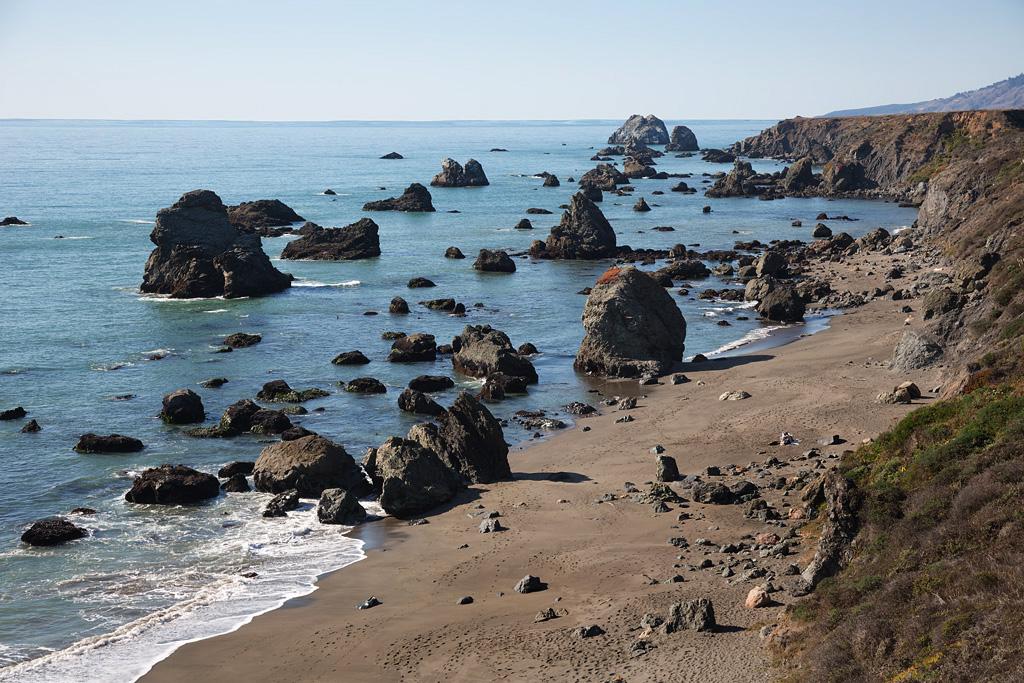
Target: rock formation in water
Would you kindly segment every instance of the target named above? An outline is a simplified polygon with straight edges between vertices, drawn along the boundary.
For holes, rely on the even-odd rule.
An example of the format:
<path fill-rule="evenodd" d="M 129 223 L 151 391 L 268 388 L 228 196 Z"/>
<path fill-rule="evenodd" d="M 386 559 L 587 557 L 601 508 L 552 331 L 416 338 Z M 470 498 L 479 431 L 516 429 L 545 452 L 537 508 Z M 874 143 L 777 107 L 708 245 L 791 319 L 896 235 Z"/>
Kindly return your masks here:
<path fill-rule="evenodd" d="M 615 266 L 602 275 L 591 290 L 582 317 L 585 335 L 578 351 L 574 365 L 579 371 L 609 377 L 638 377 L 645 374 L 659 375 L 670 371 L 674 364 L 682 360 L 686 331 L 685 320 L 672 298 L 653 277 L 633 267 L 619 268 Z"/>
<path fill-rule="evenodd" d="M 144 470 L 139 476 L 135 477 L 132 487 L 125 495 L 125 500 L 135 503 L 146 504 L 177 505 L 197 502 L 218 496 L 220 492 L 220 484 L 216 477 L 210 474 L 200 472 L 187 466 L 166 464 L 161 466 Z"/>
<path fill-rule="evenodd" d="M 529 250 L 532 257 L 554 259 L 595 259 L 615 256 L 617 252 L 615 232 L 599 208 L 581 192 L 573 194 L 569 207 L 563 214 L 560 224 L 552 229 L 545 242 L 535 241 Z"/>
<path fill-rule="evenodd" d="M 668 144 L 670 140 L 669 134 L 663 121 L 653 115 L 644 115 L 634 114 L 629 117 L 625 123 L 608 138 L 608 144 L 627 144 L 633 142 L 648 144 Z"/>
<path fill-rule="evenodd" d="M 281 255 L 281 259 L 327 260 L 353 260 L 377 257 L 381 254 L 378 225 L 370 218 L 363 218 L 356 222 L 342 228 L 325 228 L 308 222 L 301 230 L 302 236 L 286 245 Z"/>
<path fill-rule="evenodd" d="M 258 235 L 241 232 L 230 224 L 226 208 L 216 194 L 208 190 L 197 190 L 184 194 L 173 206 L 159 210 L 150 239 L 156 246 L 146 264 L 144 278 L 140 290 L 145 293 L 161 294 L 176 298 L 204 298 L 220 296 L 232 298 L 272 294 L 290 287 L 292 277 L 277 270 L 264 252 Z"/>
<path fill-rule="evenodd" d="M 487 186 L 489 182 L 480 163 L 474 159 L 469 159 L 464 167 L 451 158 L 444 158 L 441 170 L 431 181 L 431 186 L 446 187 L 456 187 Z"/>
<path fill-rule="evenodd" d="M 676 152 L 697 151 L 699 148 L 698 142 L 693 132 L 687 126 L 677 125 L 672 128 L 669 143 L 665 146 L 665 151 L 670 152 Z"/>
<path fill-rule="evenodd" d="M 465 327 L 462 333 L 454 338 L 452 344 L 453 353 L 452 362 L 455 370 L 465 375 L 481 378 L 498 372 L 511 376 L 523 377 L 529 385 L 538 381 L 538 375 L 532 363 L 518 353 L 506 334 L 487 325 L 472 326 Z"/>
<path fill-rule="evenodd" d="M 343 447 L 321 436 L 311 435 L 291 441 L 284 441 L 265 447 L 254 465 L 253 474 L 256 490 L 274 493 L 281 493 L 293 488 L 303 497 L 319 498 L 325 489 L 341 488 L 360 496 L 368 492 L 369 486 L 359 467 Z"/>
<path fill-rule="evenodd" d="M 516 266 L 514 262 L 505 251 L 493 251 L 486 249 L 481 249 L 477 258 L 473 265 L 474 269 L 485 272 L 491 272 L 512 273 L 516 271 Z"/>
<path fill-rule="evenodd" d="M 412 183 L 400 196 L 369 202 L 363 205 L 363 211 L 391 211 L 414 212 L 435 212 L 431 195 L 428 189 L 419 183 Z"/>
<path fill-rule="evenodd" d="M 594 168 L 584 173 L 580 178 L 578 184 L 582 191 L 588 189 L 606 191 L 614 191 L 617 185 L 621 185 L 628 184 L 629 178 L 622 172 L 610 164 L 599 164 Z"/>
<path fill-rule="evenodd" d="M 228 218 L 230 223 L 241 232 L 259 234 L 264 237 L 271 237 L 279 235 L 292 230 L 274 230 L 306 220 L 278 199 L 264 199 L 251 201 L 228 207 Z"/>

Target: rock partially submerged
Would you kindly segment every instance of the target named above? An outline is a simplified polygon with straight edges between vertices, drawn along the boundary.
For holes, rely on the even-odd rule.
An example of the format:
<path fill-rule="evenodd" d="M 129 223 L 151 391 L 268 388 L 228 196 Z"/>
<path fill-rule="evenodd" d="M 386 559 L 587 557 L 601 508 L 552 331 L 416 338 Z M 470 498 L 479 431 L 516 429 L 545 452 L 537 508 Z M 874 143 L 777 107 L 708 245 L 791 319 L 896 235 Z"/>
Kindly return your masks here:
<path fill-rule="evenodd" d="M 87 536 L 87 531 L 83 528 L 76 525 L 68 520 L 58 517 L 54 517 L 35 521 L 21 536 L 20 540 L 28 545 L 44 547 L 58 545 Z"/>
<path fill-rule="evenodd" d="M 645 116 L 633 113 L 624 124 L 609 137 L 608 143 L 613 145 L 634 143 L 655 144 L 670 144 L 670 137 L 664 122 L 653 114 Z"/>
<path fill-rule="evenodd" d="M 672 128 L 669 142 L 665 148 L 665 152 L 674 152 L 697 151 L 699 148 L 698 142 L 693 132 L 687 126 L 677 125 Z"/>
<path fill-rule="evenodd" d="M 569 207 L 563 214 L 560 224 L 554 227 L 545 242 L 535 241 L 529 250 L 532 257 L 553 259 L 595 259 L 611 257 L 616 254 L 616 236 L 612 227 L 596 204 L 581 192 L 573 195 Z"/>
<path fill-rule="evenodd" d="M 499 372 L 506 375 L 522 377 L 529 383 L 537 383 L 538 375 L 532 363 L 517 352 L 506 334 L 487 325 L 471 326 L 464 327 L 463 332 L 453 339 L 452 346 L 454 353 L 452 360 L 455 370 L 470 377 L 486 377 L 491 374 Z"/>
<path fill-rule="evenodd" d="M 419 183 L 412 183 L 403 193 L 400 197 L 393 197 L 382 200 L 367 202 L 363 207 L 363 211 L 391 211 L 414 212 L 435 212 L 431 195 L 428 189 Z"/>
<path fill-rule="evenodd" d="M 493 251 L 486 249 L 481 249 L 477 258 L 473 265 L 474 269 L 485 272 L 492 272 L 511 273 L 516 271 L 516 267 L 515 263 L 505 251 Z"/>
<path fill-rule="evenodd" d="M 323 490 L 317 508 L 317 517 L 320 522 L 326 524 L 335 524 L 353 526 L 364 521 L 367 515 L 357 496 L 350 492 L 340 488 L 332 488 Z"/>
<path fill-rule="evenodd" d="M 446 187 L 456 187 L 487 186 L 489 182 L 480 163 L 474 159 L 469 159 L 464 167 L 451 158 L 444 158 L 441 170 L 431 181 L 431 186 Z"/>
<path fill-rule="evenodd" d="M 92 433 L 83 434 L 74 448 L 75 452 L 84 453 L 128 453 L 141 451 L 144 447 L 143 442 L 139 439 L 118 434 L 100 435 Z"/>
<path fill-rule="evenodd" d="M 604 273 L 591 290 L 582 317 L 585 335 L 577 354 L 574 365 L 578 371 L 610 377 L 638 377 L 645 374 L 659 375 L 670 371 L 673 365 L 682 360 L 686 331 L 685 320 L 672 298 L 651 276 L 633 267 L 620 268 L 616 267 Z"/>
<path fill-rule="evenodd" d="M 363 259 L 376 257 L 381 255 L 378 224 L 368 218 L 364 218 L 343 228 L 325 228 L 308 222 L 301 230 L 302 236 L 286 245 L 281 254 L 281 259 L 324 260 L 334 261 Z"/>
<path fill-rule="evenodd" d="M 263 250 L 258 235 L 239 231 L 229 222 L 226 208 L 216 194 L 208 190 L 197 190 L 184 194 L 173 206 L 159 210 L 150 239 L 156 246 L 147 262 L 141 292 L 166 295 L 172 298 L 206 298 L 220 296 L 231 298 L 268 295 L 290 288 L 292 277 L 277 270 Z"/>
<path fill-rule="evenodd" d="M 342 446 L 318 435 L 312 435 L 293 440 L 272 444 L 263 449 L 255 464 L 253 472 L 254 482 L 257 490 L 274 493 L 279 493 L 295 488 L 302 497 L 319 498 L 325 489 L 340 488 L 353 492 L 357 496 L 369 492 L 369 486 L 360 468 Z"/>
<path fill-rule="evenodd" d="M 259 234 L 263 236 L 274 236 L 279 233 L 268 229 L 281 227 L 304 221 L 304 218 L 278 199 L 263 199 L 243 203 L 228 207 L 228 220 L 239 232 Z"/>
<path fill-rule="evenodd" d="M 162 403 L 162 410 L 160 416 L 167 424 L 186 424 L 202 422 L 205 418 L 205 410 L 201 398 L 194 392 L 189 389 L 180 389 L 164 396 Z"/>
<path fill-rule="evenodd" d="M 125 495 L 125 500 L 132 503 L 149 504 L 174 505 L 193 503 L 217 497 L 221 491 L 217 478 L 212 475 L 200 472 L 184 465 L 174 465 L 166 464 L 158 467 L 147 469 L 134 479 L 132 487 Z"/>

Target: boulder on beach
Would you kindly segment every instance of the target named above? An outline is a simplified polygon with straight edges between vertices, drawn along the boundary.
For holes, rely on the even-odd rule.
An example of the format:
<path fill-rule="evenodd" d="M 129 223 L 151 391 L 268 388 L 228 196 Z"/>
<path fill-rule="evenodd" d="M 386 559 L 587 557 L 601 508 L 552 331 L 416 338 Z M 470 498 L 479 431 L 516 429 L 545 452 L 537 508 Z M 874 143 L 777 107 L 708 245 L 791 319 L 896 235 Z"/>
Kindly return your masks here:
<path fill-rule="evenodd" d="M 616 254 L 616 236 L 612 227 L 598 207 L 580 191 L 572 196 L 569 208 L 563 213 L 560 224 L 552 228 L 545 242 L 536 241 L 531 247 L 530 252 L 531 256 L 550 259 L 594 259 L 611 257 Z"/>
<path fill-rule="evenodd" d="M 943 349 L 937 340 L 928 334 L 913 330 L 906 330 L 894 350 L 889 366 L 892 371 L 905 373 L 927 367 L 935 362 L 943 353 Z"/>
<path fill-rule="evenodd" d="M 92 433 L 86 433 L 81 436 L 74 448 L 75 452 L 84 453 L 128 453 L 141 451 L 144 447 L 143 442 L 139 439 L 118 434 L 100 435 Z"/>
<path fill-rule="evenodd" d="M 431 186 L 446 187 L 456 187 L 487 186 L 489 182 L 480 163 L 474 159 L 469 159 L 464 167 L 456 161 L 450 158 L 444 158 L 441 170 L 431 181 Z"/>
<path fill-rule="evenodd" d="M 515 272 L 516 266 L 514 262 L 505 251 L 493 251 L 486 249 L 481 249 L 477 258 L 473 265 L 473 269 L 485 272 L 491 272 L 510 273 Z"/>
<path fill-rule="evenodd" d="M 403 193 L 400 197 L 393 197 L 366 203 L 363 207 L 363 211 L 391 211 L 414 212 L 435 212 L 431 195 L 428 189 L 419 183 L 412 183 Z"/>
<path fill-rule="evenodd" d="M 332 488 L 323 490 L 317 508 L 317 516 L 319 521 L 324 524 L 335 524 L 353 526 L 366 520 L 367 514 L 356 495 L 351 492 L 341 488 Z"/>
<path fill-rule="evenodd" d="M 794 286 L 770 276 L 762 276 L 750 280 L 746 286 L 744 298 L 748 301 L 757 301 L 755 309 L 762 318 L 777 322 L 790 323 L 802 321 L 806 310 L 806 304 Z"/>
<path fill-rule="evenodd" d="M 666 144 L 670 143 L 670 137 L 664 122 L 653 114 L 645 116 L 633 113 L 624 124 L 609 137 L 608 143 L 613 145 L 633 143 L 656 144 Z"/>
<path fill-rule="evenodd" d="M 301 237 L 288 243 L 284 248 L 281 255 L 281 259 L 322 260 L 336 261 L 345 260 L 356 260 L 376 257 L 381 255 L 378 224 L 368 218 L 363 218 L 358 221 L 342 228 L 326 228 L 310 223 L 303 227 Z"/>
<path fill-rule="evenodd" d="M 665 152 L 676 152 L 697 151 L 699 148 L 698 142 L 693 132 L 687 126 L 677 125 L 672 128 L 669 142 L 665 148 Z"/>
<path fill-rule="evenodd" d="M 506 334 L 487 325 L 471 326 L 464 327 L 463 332 L 452 340 L 452 346 L 454 353 L 452 360 L 454 369 L 458 372 L 473 377 L 485 377 L 493 373 L 500 372 L 506 375 L 524 377 L 528 383 L 535 383 L 539 380 L 536 370 L 529 360 L 519 355 Z"/>
<path fill-rule="evenodd" d="M 508 446 L 505 441 L 500 423 L 483 404 L 467 392 L 460 392 L 453 405 L 437 417 L 437 424 L 427 423 L 415 425 L 408 434 L 408 438 L 435 452 L 448 467 L 468 483 L 488 483 L 511 479 L 511 472 L 508 460 Z"/>
<path fill-rule="evenodd" d="M 256 490 L 274 493 L 279 493 L 295 488 L 302 497 L 318 498 L 327 488 L 342 488 L 357 495 L 363 495 L 370 490 L 362 471 L 353 459 L 342 446 L 318 435 L 312 435 L 293 440 L 272 444 L 263 449 L 254 466 L 253 473 Z"/>
<path fill-rule="evenodd" d="M 175 505 L 193 503 L 216 497 L 220 494 L 219 480 L 211 474 L 200 472 L 188 466 L 164 464 L 158 467 L 146 469 L 134 479 L 132 487 L 125 495 L 125 501 L 142 504 Z"/>
<path fill-rule="evenodd" d="M 227 209 L 216 194 L 208 190 L 196 190 L 183 195 L 173 206 L 159 210 L 150 239 L 156 246 L 148 258 L 140 292 L 165 295 L 174 298 L 206 298 L 220 296 L 231 298 L 268 295 L 290 288 L 292 277 L 277 270 L 263 250 L 259 235 L 240 231 L 229 222 Z"/>
<path fill-rule="evenodd" d="M 436 453 L 414 441 L 391 436 L 379 447 L 370 451 L 363 462 L 379 493 L 379 503 L 385 512 L 398 518 L 407 518 L 421 514 L 453 499 L 462 486 L 457 474 L 445 464 Z"/>
<path fill-rule="evenodd" d="M 286 226 L 306 220 L 292 209 L 278 199 L 261 199 L 227 207 L 228 219 L 231 225 L 241 232 L 246 233 L 255 233 L 264 236 L 274 236 L 276 232 L 268 229 Z"/>
<path fill-rule="evenodd" d="M 578 371 L 609 377 L 638 377 L 645 374 L 661 375 L 671 370 L 673 365 L 682 360 L 686 331 L 685 320 L 672 298 L 658 282 L 648 274 L 633 267 L 613 267 L 603 274 L 591 290 L 582 317 L 585 335 L 576 356 L 574 366 Z"/>
<path fill-rule="evenodd" d="M 169 424 L 188 424 L 202 422 L 205 418 L 205 410 L 201 399 L 196 393 L 189 389 L 179 389 L 164 396 L 160 416 L 163 421 Z"/>
<path fill-rule="evenodd" d="M 283 517 L 287 516 L 287 512 L 297 509 L 299 504 L 299 492 L 295 489 L 289 489 L 274 496 L 267 504 L 262 514 L 265 518 Z"/>
<path fill-rule="evenodd" d="M 31 526 L 23 532 L 19 540 L 29 545 L 42 547 L 58 545 L 87 536 L 87 531 L 66 519 L 58 517 L 51 517 L 33 522 Z"/>

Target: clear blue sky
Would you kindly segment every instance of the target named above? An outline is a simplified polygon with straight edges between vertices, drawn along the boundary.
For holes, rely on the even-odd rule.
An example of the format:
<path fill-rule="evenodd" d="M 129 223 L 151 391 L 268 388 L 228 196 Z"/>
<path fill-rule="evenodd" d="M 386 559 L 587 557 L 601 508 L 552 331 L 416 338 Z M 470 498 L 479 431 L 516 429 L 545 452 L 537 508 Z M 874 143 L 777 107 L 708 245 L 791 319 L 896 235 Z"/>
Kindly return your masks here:
<path fill-rule="evenodd" d="M 982 86 L 1024 71 L 1024 0 L 896 0 L 660 1 L 460 0 L 294 1 L 0 0 L 0 117 L 292 120 L 384 119 L 521 119 L 622 118 L 633 112 L 653 112 L 665 118 L 768 118 L 819 114 L 833 109 L 928 99 Z"/>

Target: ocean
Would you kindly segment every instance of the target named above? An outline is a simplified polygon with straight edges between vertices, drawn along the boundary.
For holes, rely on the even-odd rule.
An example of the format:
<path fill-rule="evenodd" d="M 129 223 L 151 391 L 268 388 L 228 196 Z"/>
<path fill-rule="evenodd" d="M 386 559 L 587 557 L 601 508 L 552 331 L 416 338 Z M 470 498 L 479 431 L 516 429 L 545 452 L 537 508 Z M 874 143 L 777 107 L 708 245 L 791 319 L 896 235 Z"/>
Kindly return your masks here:
<path fill-rule="evenodd" d="M 591 383 L 573 372 L 572 361 L 581 337 L 582 288 L 590 285 L 610 262 L 533 262 L 519 259 L 514 275 L 477 273 L 471 263 L 480 247 L 521 251 L 546 235 L 576 186 L 564 181 L 595 166 L 589 159 L 621 121 L 320 123 L 0 121 L 0 216 L 15 215 L 32 224 L 0 230 L 0 410 L 20 405 L 43 427 L 39 434 L 19 434 L 24 419 L 0 423 L 0 681 L 131 681 L 184 642 L 227 632 L 290 598 L 314 591 L 317 576 L 361 559 L 363 545 L 340 528 L 318 525 L 311 501 L 284 519 L 263 519 L 259 513 L 269 494 L 228 494 L 196 507 L 140 507 L 122 501 L 135 473 L 169 461 L 212 472 L 231 460 L 255 460 L 265 442 L 260 436 L 202 441 L 157 419 L 163 394 L 187 386 L 202 396 L 210 420 L 272 378 L 332 393 L 305 406 L 312 412 L 292 420 L 342 444 L 356 458 L 391 435 L 403 435 L 416 420 L 396 408 L 397 395 L 413 375 L 451 373 L 450 361 L 389 365 L 382 331 L 429 332 L 445 343 L 467 324 L 489 324 L 508 333 L 515 345 L 533 341 L 540 382 L 528 394 L 490 406 L 499 418 L 536 407 L 570 423 L 558 407 L 575 400 L 595 402 Z M 352 262 L 274 261 L 296 277 L 292 289 L 260 299 L 171 301 L 138 293 L 155 213 L 189 189 L 211 188 L 227 203 L 276 197 L 321 226 L 344 226 L 367 214 L 380 225 L 382 257 Z M 879 226 L 894 229 L 911 225 L 917 211 L 875 201 L 714 199 L 668 192 L 678 180 L 638 180 L 633 198 L 607 196 L 600 206 L 624 245 L 664 249 L 679 242 L 705 249 L 730 248 L 736 240 L 808 239 L 819 211 L 860 219 L 830 226 L 857 236 Z M 743 350 L 737 341 L 763 338 L 768 331 L 742 305 L 696 299 L 702 288 L 729 286 L 714 277 L 693 283 L 689 297 L 672 293 L 687 321 L 687 354 Z M 427 185 L 445 157 L 480 160 L 492 184 L 483 188 L 430 188 L 437 214 L 362 213 L 365 201 L 398 195 L 412 181 Z M 27 523 L 84 505 L 99 512 L 77 520 L 91 532 L 88 538 L 51 549 L 27 548 L 18 540 Z M 771 121 L 668 121 L 691 126 L 702 147 L 724 147 L 769 125 Z M 135 435 L 147 445 L 140 454 L 83 456 L 71 450 L 80 435 L 89 432 Z M 658 170 L 693 173 L 687 184 L 701 188 L 702 175 L 731 168 L 670 154 L 658 160 Z M 343 393 L 336 382 L 370 374 L 388 385 L 388 394 L 364 396 Z M 468 317 L 456 318 L 417 306 L 419 299 L 451 296 L 467 305 Z M 261 333 L 263 343 L 228 354 L 214 353 L 224 335 L 239 331 Z M 331 365 L 335 354 L 362 349 L 373 363 L 355 368 Z M 533 232 L 512 229 L 528 207 L 547 208 L 552 215 L 531 216 Z M 386 308 L 394 295 L 409 299 L 412 315 L 389 316 Z M 480 381 L 456 376 L 457 388 L 435 397 L 450 404 L 459 388 L 475 390 Z M 276 260 L 290 237 L 264 239 L 264 249 Z M 404 284 L 415 275 L 433 279 L 437 288 L 411 291 Z M 522 445 L 534 436 L 510 423 L 506 439 Z M 545 189 L 533 173 L 556 173 L 563 185 Z M 220 389 L 203 389 L 198 382 L 219 375 L 231 380 Z M 655 208 L 647 214 L 631 211 L 641 195 Z M 445 260 L 445 248 L 455 245 L 469 258 Z M 754 159 L 755 170 L 779 170 L 782 164 Z M 406 156 L 402 161 L 378 159 L 391 150 Z"/>

